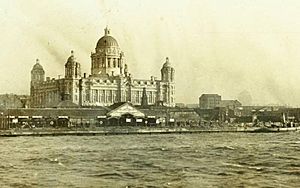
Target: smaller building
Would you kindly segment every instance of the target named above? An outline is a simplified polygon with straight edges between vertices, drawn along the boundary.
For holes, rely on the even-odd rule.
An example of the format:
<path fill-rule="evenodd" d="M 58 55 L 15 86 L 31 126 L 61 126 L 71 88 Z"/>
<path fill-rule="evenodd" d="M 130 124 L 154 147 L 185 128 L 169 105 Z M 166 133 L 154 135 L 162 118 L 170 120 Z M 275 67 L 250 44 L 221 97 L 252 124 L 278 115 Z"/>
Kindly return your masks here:
<path fill-rule="evenodd" d="M 186 104 L 186 107 L 189 108 L 199 108 L 199 104 L 195 103 L 193 104 Z"/>
<path fill-rule="evenodd" d="M 58 128 L 62 127 L 75 128 L 113 126 L 194 126 L 200 125 L 201 119 L 195 109 L 187 108 L 173 108 L 165 106 L 158 106 L 154 105 L 146 106 L 135 106 L 127 102 L 116 103 L 108 107 L 78 108 L 79 106 L 73 103 L 70 101 L 64 101 L 60 103 L 60 108 L 19 108 L 3 110 L 1 118 L 3 121 L 0 122 L 0 129 L 21 128 Z"/>
<path fill-rule="evenodd" d="M 233 116 L 233 115 L 232 111 L 223 107 L 217 107 L 213 109 L 203 109 L 199 108 L 195 109 L 196 112 L 201 118 L 202 119 L 208 122 L 223 122 L 228 121 L 228 123 Z"/>
<path fill-rule="evenodd" d="M 220 106 L 221 100 L 221 96 L 217 94 L 202 94 L 199 99 L 199 105 L 200 109 L 213 109 Z"/>
<path fill-rule="evenodd" d="M 224 107 L 229 109 L 234 110 L 237 108 L 241 107 L 243 105 L 237 100 L 221 100 L 220 107 Z"/>
<path fill-rule="evenodd" d="M 28 95 L 24 95 L 8 94 L 0 94 L 0 109 L 13 108 L 26 108 L 28 105 L 29 101 L 29 97 Z"/>

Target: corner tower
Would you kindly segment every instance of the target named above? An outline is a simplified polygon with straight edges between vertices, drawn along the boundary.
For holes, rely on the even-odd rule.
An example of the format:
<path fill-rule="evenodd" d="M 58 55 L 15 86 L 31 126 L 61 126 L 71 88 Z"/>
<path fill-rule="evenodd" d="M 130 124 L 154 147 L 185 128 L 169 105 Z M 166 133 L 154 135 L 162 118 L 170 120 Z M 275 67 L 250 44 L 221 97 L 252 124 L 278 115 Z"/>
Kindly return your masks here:
<path fill-rule="evenodd" d="M 65 65 L 65 76 L 63 90 L 61 94 L 62 99 L 65 100 L 69 100 L 76 104 L 79 104 L 79 81 L 81 78 L 81 69 L 79 61 L 78 63 L 74 55 L 74 51 L 71 51 L 71 54 L 67 61 Z"/>
<path fill-rule="evenodd" d="M 100 76 L 102 75 L 115 76 L 124 74 L 124 69 L 125 67 L 123 63 L 124 59 L 124 54 L 120 49 L 118 44 L 115 38 L 110 35 L 110 30 L 106 27 L 104 30 L 104 36 L 99 39 L 96 46 L 95 51 L 96 52 L 91 54 L 91 64 L 92 64 L 91 68 L 91 72 L 92 76 Z"/>
<path fill-rule="evenodd" d="M 161 70 L 161 87 L 160 97 L 162 102 L 167 106 L 174 107 L 175 105 L 175 79 L 174 81 L 175 73 L 175 69 L 172 67 L 168 57 L 167 56 L 166 61 L 163 65 L 162 69 Z"/>
<path fill-rule="evenodd" d="M 41 99 L 38 97 L 39 89 L 40 84 L 44 82 L 45 80 L 45 72 L 42 66 L 39 62 L 39 59 L 36 59 L 36 62 L 31 71 L 31 75 L 30 92 L 30 105 L 31 107 L 35 107 L 40 104 L 41 104 Z"/>
<path fill-rule="evenodd" d="M 44 81 L 45 79 L 45 72 L 42 66 L 39 62 L 39 59 L 36 59 L 36 62 L 31 71 L 31 85 L 35 85 L 40 83 Z"/>
<path fill-rule="evenodd" d="M 80 78 L 81 74 L 81 72 L 80 63 L 77 62 L 75 56 L 74 57 L 74 52 L 72 49 L 71 54 L 71 55 L 67 60 L 67 61 L 65 65 L 65 78 L 69 79 L 76 78 Z"/>
<path fill-rule="evenodd" d="M 171 65 L 169 61 L 169 59 L 170 58 L 166 57 L 166 61 L 163 65 L 162 69 L 161 70 L 161 80 L 165 82 L 174 82 L 174 77 L 175 71 L 173 67 Z"/>

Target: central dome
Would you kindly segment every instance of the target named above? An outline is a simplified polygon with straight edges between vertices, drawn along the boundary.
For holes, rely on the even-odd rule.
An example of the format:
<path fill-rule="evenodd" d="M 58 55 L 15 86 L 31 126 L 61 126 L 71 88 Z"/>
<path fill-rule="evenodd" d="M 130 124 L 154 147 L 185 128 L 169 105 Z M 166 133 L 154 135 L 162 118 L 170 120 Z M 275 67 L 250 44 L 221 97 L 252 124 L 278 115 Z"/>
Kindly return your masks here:
<path fill-rule="evenodd" d="M 119 47 L 119 46 L 116 39 L 111 36 L 110 35 L 110 30 L 107 28 L 105 28 L 105 35 L 98 40 L 96 47 L 96 49 L 102 48 L 113 47 Z"/>

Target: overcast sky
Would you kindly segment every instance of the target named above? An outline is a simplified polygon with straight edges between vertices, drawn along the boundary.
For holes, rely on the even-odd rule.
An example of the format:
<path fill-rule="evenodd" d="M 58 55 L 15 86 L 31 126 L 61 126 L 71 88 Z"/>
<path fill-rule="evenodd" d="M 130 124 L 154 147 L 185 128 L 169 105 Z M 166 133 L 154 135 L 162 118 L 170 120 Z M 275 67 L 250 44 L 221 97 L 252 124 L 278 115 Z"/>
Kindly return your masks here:
<path fill-rule="evenodd" d="M 57 77 L 64 74 L 64 65 L 72 49 L 82 66 L 82 72 L 90 73 L 90 54 L 95 48 L 97 40 L 104 34 L 103 28 L 108 25 L 111 30 L 111 34 L 116 38 L 125 55 L 129 70 L 135 78 L 148 78 L 152 75 L 160 77 L 160 69 L 167 55 L 176 71 L 176 102 L 198 103 L 198 97 L 203 93 L 219 93 L 223 99 L 236 99 L 242 91 L 252 95 L 252 104 L 292 104 L 300 107 L 300 0 L 196 0 L 192 1 L 156 0 L 111 0 L 107 1 L 93 0 L 78 1 L 72 0 L 0 0 L 0 60 L 1 64 L 0 75 L 0 93 L 6 93 L 29 94 L 30 70 L 38 57 L 46 72 L 46 76 Z"/>

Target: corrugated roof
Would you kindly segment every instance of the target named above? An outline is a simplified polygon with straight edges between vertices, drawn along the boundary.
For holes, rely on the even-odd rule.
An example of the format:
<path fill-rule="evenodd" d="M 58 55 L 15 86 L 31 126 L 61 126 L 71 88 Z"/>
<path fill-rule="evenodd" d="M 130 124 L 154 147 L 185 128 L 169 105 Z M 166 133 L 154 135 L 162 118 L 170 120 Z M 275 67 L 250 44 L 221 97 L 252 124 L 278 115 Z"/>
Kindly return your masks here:
<path fill-rule="evenodd" d="M 63 116 L 76 117 L 95 117 L 99 116 L 104 115 L 108 112 L 106 109 L 102 108 L 95 109 L 75 108 L 58 109 L 54 108 L 33 108 L 29 109 L 12 109 L 6 110 L 4 114 L 6 115 L 15 116 L 34 116 L 53 117 Z"/>
<path fill-rule="evenodd" d="M 64 100 L 66 101 L 61 101 L 57 106 L 57 108 L 79 108 L 79 105 L 76 104 L 69 100 Z"/>

